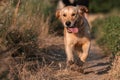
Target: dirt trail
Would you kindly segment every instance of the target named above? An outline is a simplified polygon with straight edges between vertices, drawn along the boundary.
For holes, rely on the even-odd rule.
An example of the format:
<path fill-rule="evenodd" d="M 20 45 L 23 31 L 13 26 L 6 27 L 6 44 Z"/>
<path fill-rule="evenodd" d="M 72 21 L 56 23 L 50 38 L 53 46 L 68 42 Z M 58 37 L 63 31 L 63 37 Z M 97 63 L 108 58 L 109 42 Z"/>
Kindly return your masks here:
<path fill-rule="evenodd" d="M 44 41 L 43 40 L 44 44 L 45 45 L 40 45 L 41 50 L 34 54 L 33 55 L 37 56 L 37 58 L 32 56 L 32 57 L 36 59 L 32 62 L 36 65 L 41 66 L 41 67 L 38 67 L 38 70 L 41 70 L 41 72 L 37 72 L 38 74 L 37 79 L 41 75 L 40 80 L 106 80 L 108 74 L 109 68 L 110 70 L 109 63 L 109 57 L 105 56 L 102 51 L 93 39 L 91 42 L 92 42 L 91 44 L 90 53 L 86 62 L 83 66 L 85 72 L 84 74 L 77 72 L 73 71 L 69 71 L 65 69 L 66 63 L 66 57 L 64 49 L 63 38 L 64 37 L 52 37 L 54 38 L 48 37 L 48 40 L 46 37 Z M 2 61 L 0 62 L 1 66 L 0 71 L 0 76 L 4 72 L 10 68 L 5 65 L 2 65 L 5 63 Z M 28 58 L 28 63 L 32 64 L 30 60 Z M 39 64 L 35 62 L 37 61 L 36 60 L 41 63 L 39 63 Z M 93 17 L 92 15 L 91 18 Z M 42 62 L 42 66 L 41 65 Z M 45 63 L 45 67 L 44 65 Z M 92 23 L 92 20 L 91 21 Z M 31 56 L 30 57 L 31 59 Z"/>
<path fill-rule="evenodd" d="M 66 57 L 64 49 L 63 39 L 62 37 L 60 38 L 55 39 L 56 41 L 53 40 L 49 41 L 51 42 L 46 41 L 48 42 L 47 44 L 49 43 L 53 43 L 53 42 L 54 41 L 54 42 L 55 43 L 50 45 L 44 49 L 41 50 L 43 50 L 42 52 L 44 53 L 37 53 L 40 55 L 40 59 L 41 57 L 43 58 L 38 60 L 40 60 L 39 62 L 42 62 L 42 65 L 39 63 L 35 61 L 28 61 L 29 65 L 33 64 L 32 63 L 32 62 L 36 65 L 40 66 L 42 67 L 38 67 L 38 70 L 41 70 L 36 73 L 37 75 L 37 76 L 35 75 L 33 76 L 38 78 L 38 80 L 106 80 L 107 75 L 107 71 L 108 72 L 110 68 L 109 67 L 109 57 L 106 57 L 103 53 L 101 49 L 97 46 L 94 40 L 92 40 L 90 51 L 89 57 L 88 58 L 86 62 L 83 66 L 85 72 L 84 74 L 77 72 L 69 70 L 66 70 L 65 65 L 66 67 Z M 0 68 L 0 74 L 1 74 L 7 70 L 10 68 L 5 68 L 8 66 L 4 65 L 3 64 L 5 63 L 0 63 L 2 68 Z M 27 75 L 27 73 L 25 73 L 23 74 Z M 37 60 L 39 59 L 37 58 L 36 58 Z M 26 69 L 24 68 L 23 68 L 24 70 Z M 3 79 L 2 79 L 0 80 L 5 80 Z M 31 80 L 36 80 L 34 79 L 33 79 Z M 43 65 L 44 64 L 46 65 Z M 34 70 L 34 67 L 33 68 Z"/>
<path fill-rule="evenodd" d="M 54 70 L 54 77 L 58 78 L 56 79 L 59 80 L 107 80 L 105 79 L 107 76 L 107 72 L 108 72 L 110 68 L 109 67 L 109 57 L 106 57 L 103 53 L 101 49 L 97 46 L 94 40 L 92 40 L 91 48 L 90 50 L 90 54 L 88 58 L 86 63 L 84 64 L 84 68 L 85 74 L 77 73 L 79 72 L 70 71 L 66 71 L 65 68 L 61 68 L 64 67 L 66 65 L 65 62 L 65 58 L 64 55 L 65 57 L 64 53 L 65 54 L 63 51 L 60 55 L 59 53 L 59 60 L 60 60 L 58 64 L 59 68 L 58 70 Z"/>

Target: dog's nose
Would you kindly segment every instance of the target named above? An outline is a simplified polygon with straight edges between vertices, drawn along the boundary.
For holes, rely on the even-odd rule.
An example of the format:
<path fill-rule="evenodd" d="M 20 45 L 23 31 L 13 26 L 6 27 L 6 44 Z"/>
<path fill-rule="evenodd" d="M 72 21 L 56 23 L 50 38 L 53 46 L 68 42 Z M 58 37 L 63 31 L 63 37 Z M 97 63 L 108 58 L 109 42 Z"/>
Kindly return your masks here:
<path fill-rule="evenodd" d="M 65 23 L 69 28 L 71 24 L 71 23 L 72 22 L 68 21 Z"/>

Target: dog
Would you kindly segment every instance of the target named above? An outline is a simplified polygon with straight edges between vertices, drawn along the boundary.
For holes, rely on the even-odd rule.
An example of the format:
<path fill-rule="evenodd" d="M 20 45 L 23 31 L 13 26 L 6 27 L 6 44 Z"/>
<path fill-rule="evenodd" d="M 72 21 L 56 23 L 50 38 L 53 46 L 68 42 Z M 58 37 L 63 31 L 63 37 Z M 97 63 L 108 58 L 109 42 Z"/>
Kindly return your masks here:
<path fill-rule="evenodd" d="M 84 63 L 86 60 L 88 56 L 91 42 L 90 35 L 90 27 L 87 20 L 84 15 L 85 12 L 88 12 L 88 9 L 84 6 L 67 6 L 63 8 L 56 11 L 56 16 L 62 23 L 64 27 L 64 40 L 65 48 L 67 59 L 67 65 L 69 66 L 73 64 L 74 62 L 74 52 L 76 52 L 80 60 Z"/>

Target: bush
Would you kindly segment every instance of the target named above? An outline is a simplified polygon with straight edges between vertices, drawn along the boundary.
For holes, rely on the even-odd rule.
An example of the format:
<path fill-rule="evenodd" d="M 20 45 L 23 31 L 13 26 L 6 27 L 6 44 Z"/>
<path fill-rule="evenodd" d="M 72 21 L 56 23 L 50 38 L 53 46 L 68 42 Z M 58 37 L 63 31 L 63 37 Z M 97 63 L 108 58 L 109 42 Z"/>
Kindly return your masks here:
<path fill-rule="evenodd" d="M 110 0 L 90 0 L 90 11 L 94 13 L 101 12 L 108 12 L 113 9 L 115 8 L 120 9 L 120 5 L 119 7 L 120 1 Z"/>
<path fill-rule="evenodd" d="M 45 38 L 51 35 L 47 34 L 49 33 L 49 27 L 51 24 L 49 18 L 50 20 L 51 15 L 52 5 L 51 5 L 49 0 L 20 0 L 21 1 L 19 5 L 18 2 L 19 0 L 7 0 L 10 1 L 6 5 L 0 12 L 0 52 L 1 59 L 4 62 L 1 64 L 2 61 L 0 63 L 1 65 L 6 64 L 4 65 L 9 66 L 7 70 L 6 68 L 2 73 L 1 70 L 3 67 L 0 66 L 0 80 L 6 79 L 7 80 L 18 80 L 25 76 L 25 78 L 26 78 L 25 74 L 27 74 L 27 73 L 23 72 L 24 74 L 22 75 L 21 76 L 23 69 L 27 69 L 22 66 L 25 66 L 26 64 L 30 65 L 29 61 L 37 62 L 42 62 L 42 57 L 41 55 L 43 47 L 42 46 L 44 43 L 45 45 Z M 29 79 L 22 79 L 23 80 L 31 80 Z M 40 65 L 40 63 L 36 63 L 35 66 L 36 64 Z M 33 67 L 32 66 L 31 72 L 32 72 Z M 39 77 L 40 75 L 39 76 L 35 76 L 35 77 Z M 35 79 L 31 79 L 32 80 L 37 80 Z M 30 70 L 28 70 L 28 72 L 29 73 Z M 30 73 L 30 78 L 31 76 L 31 74 Z M 41 47 L 42 47 L 42 48 L 38 48 Z M 34 67 L 34 64 L 33 65 Z"/>
<path fill-rule="evenodd" d="M 113 53 L 118 53 L 116 52 L 120 51 L 120 17 L 116 16 L 112 16 L 114 17 L 109 17 L 104 19 L 98 20 L 96 20 L 93 24 L 92 33 L 94 38 L 96 38 L 97 42 L 102 48 L 106 53 L 110 53 L 108 52 Z"/>
<path fill-rule="evenodd" d="M 36 42 L 37 39 L 40 38 L 47 36 L 49 31 L 49 25 L 52 25 L 48 22 L 50 21 L 49 19 L 52 14 L 50 14 L 51 11 L 53 6 L 49 3 L 51 2 L 47 0 L 42 1 L 42 0 L 24 0 L 20 0 L 20 3 L 19 5 L 18 2 L 19 0 L 10 0 L 6 6 L 5 6 L 4 10 L 0 11 L 0 50 L 4 50 L 9 47 L 12 46 L 19 45 L 17 44 L 23 43 Z"/>

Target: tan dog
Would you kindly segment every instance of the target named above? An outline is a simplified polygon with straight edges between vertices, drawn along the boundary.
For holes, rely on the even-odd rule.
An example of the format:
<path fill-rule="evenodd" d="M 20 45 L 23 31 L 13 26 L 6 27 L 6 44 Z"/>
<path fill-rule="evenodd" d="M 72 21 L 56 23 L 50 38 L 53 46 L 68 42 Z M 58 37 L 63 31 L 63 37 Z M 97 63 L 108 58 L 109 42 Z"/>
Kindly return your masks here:
<path fill-rule="evenodd" d="M 74 63 L 74 59 L 73 52 L 74 50 L 78 55 L 79 57 L 82 62 L 85 62 L 89 52 L 90 44 L 90 28 L 88 23 L 86 19 L 85 18 L 84 13 L 88 11 L 86 7 L 82 6 L 78 6 L 76 7 L 72 6 L 69 6 L 65 7 L 61 9 L 56 11 L 56 17 L 59 18 L 64 26 L 64 39 L 65 47 L 67 58 L 67 64 L 69 65 L 73 63 Z"/>

